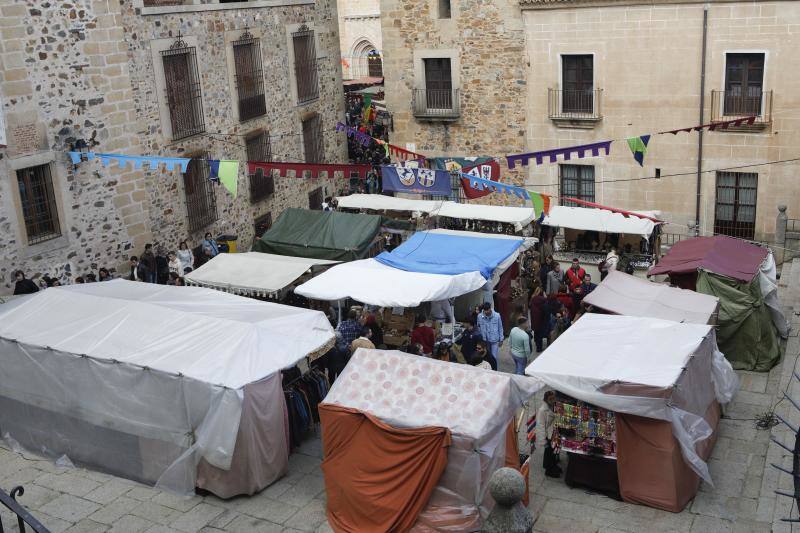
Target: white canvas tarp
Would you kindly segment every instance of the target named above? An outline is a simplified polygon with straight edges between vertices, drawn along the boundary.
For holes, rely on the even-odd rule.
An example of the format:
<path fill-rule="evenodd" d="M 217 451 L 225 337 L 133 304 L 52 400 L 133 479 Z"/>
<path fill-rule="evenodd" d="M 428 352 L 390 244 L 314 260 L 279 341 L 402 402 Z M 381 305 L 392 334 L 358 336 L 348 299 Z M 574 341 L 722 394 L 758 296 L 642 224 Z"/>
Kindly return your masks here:
<path fill-rule="evenodd" d="M 586 303 L 617 314 L 638 317 L 646 317 L 698 324 L 709 324 L 712 315 L 716 312 L 719 300 L 713 296 L 649 281 L 618 271 L 611 271 L 607 277 L 590 293 L 582 300 Z"/>
<path fill-rule="evenodd" d="M 41 450 L 73 455 L 93 464 L 101 459 L 93 457 L 99 444 L 108 456 L 107 467 L 119 475 L 151 482 L 186 493 L 194 489 L 196 467 L 200 459 L 223 471 L 230 468 L 240 422 L 245 385 L 258 382 L 329 344 L 335 336 L 323 313 L 256 301 L 198 287 L 175 287 L 118 280 L 49 289 L 0 308 L 0 403 L 15 409 L 0 408 L 0 433 Z M 35 435 L 24 417 L 36 417 L 37 422 L 55 421 L 64 428 Z M 50 439 L 48 446 L 36 439 Z"/>
<path fill-rule="evenodd" d="M 519 230 L 533 221 L 536 217 L 533 208 L 527 207 L 499 206 L 480 204 L 460 203 L 449 201 L 439 201 L 408 199 L 375 194 L 355 194 L 337 198 L 338 206 L 342 208 L 378 211 L 392 211 L 411 212 L 415 217 L 423 214 L 469 220 L 481 220 L 513 224 Z"/>
<path fill-rule="evenodd" d="M 699 476 L 711 483 L 707 465 L 696 453 L 695 444 L 711 435 L 711 428 L 703 418 L 710 403 L 715 397 L 721 403 L 728 403 L 738 387 L 738 378 L 724 356 L 718 351 L 713 327 L 707 325 L 683 324 L 659 319 L 610 315 L 585 314 L 527 367 L 526 374 L 567 395 L 614 411 L 670 421 L 686 461 Z"/>
<path fill-rule="evenodd" d="M 542 225 L 581 230 L 588 230 L 609 233 L 619 233 L 643 236 L 648 239 L 652 233 L 656 223 L 648 218 L 641 218 L 634 216 L 626 216 L 622 214 L 602 209 L 577 207 L 554 206 L 543 220 Z"/>
<path fill-rule="evenodd" d="M 349 297 L 365 304 L 384 307 L 415 307 L 424 302 L 453 298 L 480 288 L 487 282 L 478 271 L 455 275 L 430 274 L 405 271 L 385 265 L 373 259 L 365 259 L 337 265 L 295 288 L 295 293 L 312 299 L 334 301 Z"/>
<path fill-rule="evenodd" d="M 184 276 L 188 284 L 208 287 L 230 292 L 261 295 L 265 296 L 285 288 L 313 267 L 339 263 L 335 261 L 287 256 L 255 252 L 219 254 L 197 269 Z"/>

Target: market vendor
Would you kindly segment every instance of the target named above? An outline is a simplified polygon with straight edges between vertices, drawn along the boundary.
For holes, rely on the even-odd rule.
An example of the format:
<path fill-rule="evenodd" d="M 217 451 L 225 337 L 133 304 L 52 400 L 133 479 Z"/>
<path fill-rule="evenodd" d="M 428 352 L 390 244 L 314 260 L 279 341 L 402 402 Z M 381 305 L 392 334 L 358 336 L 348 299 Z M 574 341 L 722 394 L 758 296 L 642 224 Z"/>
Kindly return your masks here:
<path fill-rule="evenodd" d="M 544 394 L 544 400 L 537 413 L 537 426 L 541 428 L 545 445 L 543 459 L 543 466 L 546 476 L 556 478 L 560 477 L 563 471 L 559 465 L 559 457 L 553 447 L 555 430 L 555 414 L 554 410 L 556 399 L 555 392 L 551 390 Z"/>

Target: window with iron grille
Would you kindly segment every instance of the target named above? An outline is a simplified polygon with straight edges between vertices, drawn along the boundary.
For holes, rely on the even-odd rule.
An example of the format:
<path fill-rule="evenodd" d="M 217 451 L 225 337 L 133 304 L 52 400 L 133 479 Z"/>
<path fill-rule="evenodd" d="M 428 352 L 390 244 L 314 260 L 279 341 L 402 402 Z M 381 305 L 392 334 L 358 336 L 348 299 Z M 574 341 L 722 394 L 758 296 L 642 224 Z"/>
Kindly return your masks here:
<path fill-rule="evenodd" d="M 451 58 L 426 58 L 424 60 L 426 103 L 428 109 L 453 109 L 453 86 L 451 72 Z"/>
<path fill-rule="evenodd" d="M 560 196 L 565 197 L 570 197 L 585 201 L 594 202 L 595 198 L 595 181 L 594 166 L 588 165 L 579 165 L 564 164 L 559 165 L 560 181 Z M 576 202 L 563 201 L 561 205 L 570 206 L 577 206 Z"/>
<path fill-rule="evenodd" d="M 205 131 L 201 89 L 196 54 L 196 48 L 188 46 L 179 38 L 169 49 L 161 52 L 164 71 L 167 100 L 170 116 L 172 135 L 173 139 L 185 138 Z"/>
<path fill-rule="evenodd" d="M 195 231 L 208 225 L 217 220 L 216 202 L 214 185 L 209 179 L 209 167 L 206 154 L 202 154 L 196 158 L 192 158 L 188 165 L 187 171 L 184 175 L 184 188 L 187 210 L 189 231 Z"/>
<path fill-rule="evenodd" d="M 368 75 L 371 77 L 383 77 L 383 70 L 382 57 L 378 51 L 374 49 L 369 52 L 367 56 L 368 66 Z"/>
<path fill-rule="evenodd" d="M 302 130 L 304 147 L 305 163 L 324 163 L 324 144 L 321 120 L 319 114 L 315 114 L 302 121 Z"/>
<path fill-rule="evenodd" d="M 259 217 L 254 220 L 254 231 L 255 239 L 259 239 L 271 228 L 272 224 L 272 216 L 271 212 Z"/>
<path fill-rule="evenodd" d="M 716 201 L 715 210 L 714 233 L 745 239 L 753 239 L 755 231 L 758 173 L 722 172 L 716 172 Z"/>
<path fill-rule="evenodd" d="M 51 173 L 50 165 L 47 164 L 16 170 L 21 204 L 28 242 L 28 244 L 35 244 L 61 236 L 61 232 Z"/>
<path fill-rule="evenodd" d="M 309 209 L 316 210 L 322 210 L 323 198 L 323 192 L 321 187 L 309 192 Z"/>
<path fill-rule="evenodd" d="M 292 37 L 294 54 L 294 63 L 297 94 L 299 104 L 319 98 L 318 77 L 316 55 L 314 36 L 314 31 L 310 30 L 303 26 L 299 31 L 292 33 Z"/>
<path fill-rule="evenodd" d="M 267 162 L 272 160 L 269 132 L 263 131 L 246 138 L 246 152 L 248 161 Z M 263 169 L 258 168 L 256 173 L 249 176 L 250 188 L 250 196 L 251 204 L 260 201 L 275 193 L 274 192 L 274 179 L 271 172 L 265 174 Z"/>
<path fill-rule="evenodd" d="M 239 40 L 232 42 L 238 100 L 239 120 L 244 121 L 266 114 L 266 105 L 260 44 L 260 40 L 245 32 Z"/>

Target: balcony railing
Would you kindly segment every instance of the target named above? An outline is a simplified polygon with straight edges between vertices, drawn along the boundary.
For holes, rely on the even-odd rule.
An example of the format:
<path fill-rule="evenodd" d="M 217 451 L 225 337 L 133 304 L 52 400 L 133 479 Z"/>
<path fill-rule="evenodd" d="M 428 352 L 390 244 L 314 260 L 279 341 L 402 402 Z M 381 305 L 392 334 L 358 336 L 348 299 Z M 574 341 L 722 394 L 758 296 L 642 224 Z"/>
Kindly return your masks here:
<path fill-rule="evenodd" d="M 558 121 L 591 124 L 602 120 L 602 89 L 584 90 L 566 90 L 550 88 L 548 92 L 548 113 L 551 120 Z"/>
<path fill-rule="evenodd" d="M 16 528 L 19 532 L 24 533 L 28 531 L 32 531 L 38 533 L 49 533 L 51 532 L 37 520 L 23 507 L 16 501 L 16 497 L 24 494 L 24 489 L 20 485 L 11 490 L 10 494 L 6 494 L 3 490 L 0 489 L 0 504 L 9 510 L 16 518 Z M 4 527 L 2 522 L 2 518 L 0 515 L 0 532 L 4 531 Z"/>
<path fill-rule="evenodd" d="M 772 103 L 772 91 L 756 91 L 743 95 L 735 91 L 725 91 L 717 90 L 712 92 L 711 106 L 712 122 L 732 120 L 739 118 L 756 117 L 752 125 L 746 125 L 735 129 L 759 129 L 767 127 L 771 123 Z"/>
<path fill-rule="evenodd" d="M 460 89 L 446 90 L 418 89 L 413 89 L 412 102 L 413 113 L 415 117 L 429 120 L 452 121 L 460 117 Z"/>

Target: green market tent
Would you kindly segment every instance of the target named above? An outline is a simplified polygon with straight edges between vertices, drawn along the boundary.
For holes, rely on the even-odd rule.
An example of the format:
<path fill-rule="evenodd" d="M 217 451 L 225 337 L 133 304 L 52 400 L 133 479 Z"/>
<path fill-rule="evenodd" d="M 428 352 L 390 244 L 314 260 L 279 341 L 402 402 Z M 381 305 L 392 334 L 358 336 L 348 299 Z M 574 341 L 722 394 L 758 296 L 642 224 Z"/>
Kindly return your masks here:
<path fill-rule="evenodd" d="M 770 251 L 742 240 L 724 236 L 714 236 L 689 239 L 676 243 L 650 271 L 649 275 L 668 274 L 672 285 L 719 297 L 718 336 L 719 347 L 735 369 L 766 372 L 775 366 L 780 358 L 780 346 L 778 336 L 786 334 L 786 321 L 781 312 L 777 297 L 774 259 Z"/>
<path fill-rule="evenodd" d="M 253 246 L 252 251 L 281 255 L 341 261 L 349 261 L 367 257 L 373 243 L 381 228 L 382 217 L 376 215 L 356 214 L 291 208 L 287 208 L 281 214 L 272 227 Z"/>

